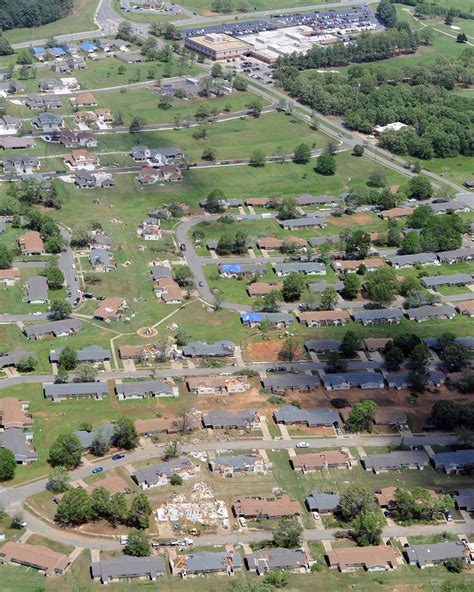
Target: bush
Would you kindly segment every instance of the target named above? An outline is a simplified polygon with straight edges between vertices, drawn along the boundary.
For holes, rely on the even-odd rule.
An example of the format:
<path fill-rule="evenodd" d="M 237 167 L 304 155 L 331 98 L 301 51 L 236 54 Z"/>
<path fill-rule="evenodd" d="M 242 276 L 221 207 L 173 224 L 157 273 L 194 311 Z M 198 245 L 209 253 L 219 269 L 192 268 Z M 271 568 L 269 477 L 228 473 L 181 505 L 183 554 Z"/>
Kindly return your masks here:
<path fill-rule="evenodd" d="M 331 405 L 337 409 L 341 409 L 346 407 L 350 407 L 350 404 L 346 399 L 337 397 L 339 398 L 335 398 L 330 401 Z"/>

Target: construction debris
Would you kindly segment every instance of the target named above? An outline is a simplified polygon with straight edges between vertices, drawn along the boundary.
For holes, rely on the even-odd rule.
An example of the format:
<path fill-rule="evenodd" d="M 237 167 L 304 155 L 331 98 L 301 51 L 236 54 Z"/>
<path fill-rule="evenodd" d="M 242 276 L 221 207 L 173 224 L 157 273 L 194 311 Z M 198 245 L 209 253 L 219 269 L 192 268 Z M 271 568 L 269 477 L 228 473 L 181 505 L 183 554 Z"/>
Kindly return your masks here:
<path fill-rule="evenodd" d="M 205 525 L 221 523 L 223 519 L 228 518 L 228 511 L 224 501 L 216 499 L 212 487 L 206 483 L 202 482 L 198 482 L 193 487 L 192 492 L 187 498 L 184 494 L 179 494 L 170 502 L 165 503 L 156 510 L 156 519 L 160 522 L 168 522 L 187 521 L 194 522 Z"/>

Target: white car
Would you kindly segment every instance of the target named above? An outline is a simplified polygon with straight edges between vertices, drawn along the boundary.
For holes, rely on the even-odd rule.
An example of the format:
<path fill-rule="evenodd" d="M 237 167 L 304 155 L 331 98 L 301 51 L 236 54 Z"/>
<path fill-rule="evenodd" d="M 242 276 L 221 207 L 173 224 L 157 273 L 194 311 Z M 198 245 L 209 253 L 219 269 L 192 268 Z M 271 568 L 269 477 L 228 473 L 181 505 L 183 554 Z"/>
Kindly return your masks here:
<path fill-rule="evenodd" d="M 128 543 L 128 535 L 121 535 L 120 538 L 120 544 L 123 545 L 127 545 Z"/>
<path fill-rule="evenodd" d="M 247 525 L 247 523 L 245 517 L 239 517 L 239 522 L 242 527 L 246 527 Z"/>
<path fill-rule="evenodd" d="M 299 442 L 296 444 L 296 448 L 309 448 L 310 446 L 311 445 L 307 442 L 301 441 L 303 442 Z"/>
<path fill-rule="evenodd" d="M 319 520 L 320 518 L 319 512 L 318 511 L 314 511 L 313 510 L 312 515 L 315 520 Z"/>
<path fill-rule="evenodd" d="M 35 311 L 33 314 L 33 316 L 40 316 L 42 313 L 39 311 Z"/>

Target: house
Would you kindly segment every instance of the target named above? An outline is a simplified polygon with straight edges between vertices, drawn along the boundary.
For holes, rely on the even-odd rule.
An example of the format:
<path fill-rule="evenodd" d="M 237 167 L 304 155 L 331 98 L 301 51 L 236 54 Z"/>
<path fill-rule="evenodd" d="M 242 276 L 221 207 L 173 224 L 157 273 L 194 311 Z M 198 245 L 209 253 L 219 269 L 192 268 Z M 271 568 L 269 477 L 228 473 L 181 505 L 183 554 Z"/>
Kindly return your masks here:
<path fill-rule="evenodd" d="M 37 128 L 45 132 L 59 132 L 64 124 L 64 118 L 48 111 L 46 111 L 32 118 L 31 123 Z"/>
<path fill-rule="evenodd" d="M 146 161 L 151 166 L 155 165 L 162 166 L 168 164 L 174 164 L 177 162 L 181 162 L 184 156 L 183 152 L 178 148 L 175 147 L 151 149 L 147 146 L 139 145 L 132 148 L 132 157 L 135 162 L 142 162 Z"/>
<path fill-rule="evenodd" d="M 111 356 L 111 351 L 98 346 L 93 345 L 91 346 L 87 346 L 79 350 L 76 350 L 76 356 L 77 362 L 84 362 L 99 363 L 110 360 Z M 59 363 L 61 353 L 64 348 L 58 348 L 50 351 L 49 356 L 50 362 L 55 363 Z"/>
<path fill-rule="evenodd" d="M 172 278 L 172 274 L 171 270 L 169 266 L 161 265 L 153 265 L 150 272 L 153 280 L 155 281 L 160 279 L 163 278 Z"/>
<path fill-rule="evenodd" d="M 70 557 L 66 555 L 52 550 L 48 547 L 44 545 L 36 545 L 7 541 L 0 550 L 0 559 L 3 563 L 24 565 L 38 570 L 48 576 L 56 574 L 63 574 L 71 562 Z"/>
<path fill-rule="evenodd" d="M 336 280 L 335 282 L 331 284 L 324 280 L 322 281 L 308 284 L 308 289 L 312 292 L 320 294 L 326 290 L 326 288 L 330 287 L 334 288 L 337 292 L 341 292 L 344 288 L 344 282 L 340 280 Z"/>
<path fill-rule="evenodd" d="M 359 372 L 349 372 L 337 374 L 325 374 L 322 378 L 322 382 L 325 389 L 329 391 L 336 390 L 346 390 L 351 388 L 370 389 L 383 389 L 385 385 L 383 375 L 377 372 L 365 371 Z"/>
<path fill-rule="evenodd" d="M 407 310 L 406 313 L 409 319 L 414 321 L 420 322 L 432 319 L 450 319 L 454 318 L 455 314 L 455 310 L 452 306 L 444 305 L 435 306 L 427 305 L 416 308 Z"/>
<path fill-rule="evenodd" d="M 440 265 L 440 261 L 435 253 L 418 253 L 420 254 L 408 255 L 401 255 L 397 256 L 387 257 L 386 260 L 390 265 L 396 269 L 401 269 L 410 267 L 418 265 Z"/>
<path fill-rule="evenodd" d="M 72 169 L 83 168 L 93 168 L 99 165 L 99 159 L 97 154 L 88 151 L 84 149 L 77 149 L 68 154 L 64 155 L 64 164 L 68 166 Z"/>
<path fill-rule="evenodd" d="M 47 112 L 51 109 L 58 109 L 62 106 L 60 97 L 47 96 L 35 95 L 28 95 L 25 101 L 27 107 L 32 110 L 39 110 L 41 109 Z"/>
<path fill-rule="evenodd" d="M 165 562 L 162 557 L 154 556 L 137 557 L 131 556 L 124 556 L 119 558 L 102 560 L 92 563 L 91 568 L 91 575 L 94 580 L 100 580 L 102 584 L 107 584 L 111 582 L 118 582 L 125 579 L 129 580 L 133 578 L 148 579 L 155 581 L 157 577 L 165 575 Z"/>
<path fill-rule="evenodd" d="M 273 416 L 276 423 L 287 425 L 305 425 L 309 427 L 326 426 L 333 426 L 339 424 L 339 415 L 334 411 L 328 408 L 318 407 L 306 409 L 301 409 L 297 407 L 289 405 L 289 406 L 280 407 L 273 412 Z"/>
<path fill-rule="evenodd" d="M 59 93 L 65 91 L 64 86 L 62 82 L 58 79 L 54 78 L 45 78 L 39 80 L 38 85 L 41 92 L 46 92 Z"/>
<path fill-rule="evenodd" d="M 0 81 L 5 81 L 10 80 L 12 71 L 11 68 L 7 67 L 0 67 Z"/>
<path fill-rule="evenodd" d="M 85 92 L 80 94 L 75 97 L 71 98 L 71 102 L 77 107 L 83 108 L 84 107 L 90 107 L 97 106 L 97 100 L 91 92 Z"/>
<path fill-rule="evenodd" d="M 109 108 L 99 108 L 94 110 L 94 113 L 98 121 L 104 123 L 112 123 L 114 120 L 113 114 Z"/>
<path fill-rule="evenodd" d="M 48 383 L 43 385 L 45 398 L 55 401 L 60 401 L 64 399 L 89 397 L 90 398 L 100 399 L 104 396 L 108 396 L 108 386 L 107 382 L 75 382 L 71 383 Z"/>
<path fill-rule="evenodd" d="M 309 511 L 313 512 L 315 511 L 319 513 L 328 513 L 330 512 L 337 513 L 341 511 L 339 494 L 330 492 L 319 492 L 315 489 L 310 494 L 305 501 L 307 507 Z"/>
<path fill-rule="evenodd" d="M 141 361 L 147 361 L 154 360 L 161 356 L 162 350 L 160 346 L 153 344 L 146 344 L 144 345 L 129 345 L 119 346 L 119 355 L 121 359 L 131 359 Z"/>
<path fill-rule="evenodd" d="M 98 247 L 106 249 L 110 249 L 112 245 L 112 240 L 102 229 L 98 229 L 90 232 L 89 237 L 89 248 L 91 249 L 95 247 Z"/>
<path fill-rule="evenodd" d="M 317 389 L 320 385 L 320 381 L 319 376 L 303 374 L 282 374 L 278 374 L 273 376 L 268 375 L 262 378 L 262 383 L 264 389 L 274 393 L 284 393 L 287 391 L 293 391 L 308 392 Z"/>
<path fill-rule="evenodd" d="M 466 468 L 474 466 L 474 449 L 468 449 L 466 450 L 457 450 L 453 452 L 449 452 L 437 453 L 432 456 L 432 459 L 434 466 L 437 470 L 442 470 L 448 474 L 454 474 L 462 472 Z"/>
<path fill-rule="evenodd" d="M 289 275 L 291 273 L 300 273 L 306 275 L 326 275 L 326 269 L 324 263 L 316 262 L 297 262 L 293 263 L 277 263 L 273 264 L 274 271 L 277 275 L 281 277 Z"/>
<path fill-rule="evenodd" d="M 329 450 L 316 453 L 311 453 L 297 454 L 289 460 L 294 471 L 300 471 L 304 473 L 322 470 L 332 468 L 345 468 L 350 469 L 352 468 L 351 459 L 349 453 L 345 451 L 333 450 Z"/>
<path fill-rule="evenodd" d="M 411 387 L 412 385 L 409 372 L 400 372 L 396 373 L 387 373 L 386 378 L 387 383 L 390 388 L 394 388 L 398 390 L 407 389 Z M 433 385 L 438 387 L 445 382 L 445 376 L 442 372 L 438 371 L 431 371 L 428 375 L 427 381 L 427 385 Z"/>
<path fill-rule="evenodd" d="M 24 429 L 33 425 L 33 421 L 31 415 L 27 411 L 29 406 L 29 402 L 20 400 L 14 397 L 6 397 L 0 400 L 0 430 L 7 430 L 11 428 L 19 428 Z"/>
<path fill-rule="evenodd" d="M 212 344 L 208 344 L 204 342 L 198 341 L 191 342 L 182 348 L 182 352 L 185 357 L 233 357 L 235 352 L 235 345 L 232 341 L 226 340 L 221 340 Z"/>
<path fill-rule="evenodd" d="M 291 245 L 297 249 L 301 249 L 307 246 L 307 241 L 299 237 L 290 237 L 283 239 L 281 239 L 269 236 L 265 236 L 257 239 L 257 245 L 260 249 L 271 250 L 278 250 L 287 244 Z"/>
<path fill-rule="evenodd" d="M 305 311 L 299 313 L 299 322 L 309 327 L 319 327 L 331 325 L 345 325 L 350 319 L 349 313 L 345 310 L 330 310 L 326 311 Z"/>
<path fill-rule="evenodd" d="M 50 57 L 54 59 L 56 59 L 66 55 L 67 54 L 66 50 L 60 47 L 51 47 L 53 48 L 48 48 L 45 53 Z"/>
<path fill-rule="evenodd" d="M 162 418 L 140 419 L 135 421 L 135 427 L 139 435 L 146 436 L 162 433 L 173 434 L 196 431 L 201 426 L 194 417 L 184 419 L 182 416 L 178 418 L 170 418 L 166 419 Z"/>
<path fill-rule="evenodd" d="M 298 205 L 302 207 L 309 206 L 333 205 L 337 203 L 338 200 L 335 197 L 326 195 L 316 195 L 304 194 L 296 197 L 296 201 Z"/>
<path fill-rule="evenodd" d="M 211 411 L 202 415 L 202 423 L 205 428 L 220 429 L 233 429 L 248 430 L 260 427 L 260 419 L 255 410 L 247 409 L 233 413 L 221 410 Z"/>
<path fill-rule="evenodd" d="M 255 571 L 257 575 L 264 576 L 270 571 L 279 570 L 291 571 L 293 573 L 307 573 L 309 569 L 309 563 L 304 549 L 290 549 L 273 547 L 268 549 L 262 549 L 244 557 L 244 561 L 249 571 Z"/>
<path fill-rule="evenodd" d="M 443 214 L 449 212 L 449 211 L 457 213 L 465 212 L 469 212 L 470 208 L 464 202 L 453 200 L 448 202 L 436 203 L 432 202 L 429 205 L 434 214 Z"/>
<path fill-rule="evenodd" d="M 101 188 L 110 188 L 115 186 L 115 181 L 110 173 L 96 173 L 84 168 L 75 169 L 75 177 L 74 182 L 80 189 Z"/>
<path fill-rule="evenodd" d="M 86 430 L 80 430 L 74 431 L 74 435 L 78 438 L 84 450 L 89 450 L 92 446 L 99 432 L 105 440 L 111 445 L 114 435 L 115 427 L 113 423 L 108 422 L 102 424 L 95 430 L 88 431 Z"/>
<path fill-rule="evenodd" d="M 264 296 L 273 291 L 280 291 L 283 286 L 283 282 L 255 282 L 247 285 L 247 291 L 250 297 L 257 297 Z"/>
<path fill-rule="evenodd" d="M 21 277 L 21 273 L 20 269 L 16 268 L 12 268 L 8 269 L 4 269 L 0 270 L 0 284 L 10 287 L 14 285 Z"/>
<path fill-rule="evenodd" d="M 197 474 L 199 470 L 199 466 L 195 465 L 185 458 L 179 458 L 163 462 L 156 465 L 143 467 L 135 472 L 132 477 L 143 490 L 150 488 L 167 485 L 173 475 L 179 475 L 183 480 L 187 480 Z"/>
<path fill-rule="evenodd" d="M 267 273 L 267 269 L 265 265 L 259 264 L 218 264 L 218 270 L 219 274 L 223 277 L 229 278 L 238 277 L 246 277 L 254 275 L 264 275 Z"/>
<path fill-rule="evenodd" d="M 48 283 L 46 277 L 37 275 L 30 277 L 27 281 L 27 292 L 26 301 L 30 304 L 45 304 L 49 302 L 48 291 Z"/>
<path fill-rule="evenodd" d="M 142 399 L 147 396 L 158 397 L 179 397 L 179 390 L 177 386 L 168 382 L 155 380 L 140 381 L 124 382 L 115 385 L 118 400 Z"/>
<path fill-rule="evenodd" d="M 403 468 L 423 470 L 429 463 L 429 456 L 423 451 L 394 451 L 392 452 L 383 454 L 369 455 L 361 459 L 362 464 L 366 470 L 371 470 L 376 474 L 390 470 L 398 470 Z"/>
<path fill-rule="evenodd" d="M 471 261 L 474 257 L 474 247 L 467 247 L 453 250 L 447 251 L 438 252 L 437 255 L 442 263 L 452 264 L 467 261 Z"/>
<path fill-rule="evenodd" d="M 384 350 L 387 345 L 392 342 L 392 338 L 367 338 L 362 341 L 367 352 L 373 352 L 380 351 Z"/>
<path fill-rule="evenodd" d="M 378 215 L 383 219 L 386 220 L 399 219 L 410 216 L 414 212 L 414 208 L 408 207 L 397 207 L 381 211 Z"/>
<path fill-rule="evenodd" d="M 464 510 L 468 512 L 474 512 L 474 488 L 466 488 L 459 491 L 453 496 L 455 501 L 456 507 L 460 510 Z"/>
<path fill-rule="evenodd" d="M 19 131 L 22 126 L 22 121 L 20 118 L 12 117 L 8 115 L 4 115 L 0 117 L 0 134 L 4 135 L 5 134 L 15 134 Z"/>
<path fill-rule="evenodd" d="M 4 448 L 10 450 L 13 454 L 17 464 L 28 464 L 38 459 L 36 451 L 29 444 L 33 438 L 33 434 L 25 431 L 23 427 L 11 427 L 0 432 L 0 448 Z"/>
<path fill-rule="evenodd" d="M 30 230 L 26 232 L 22 235 L 18 237 L 18 242 L 22 255 L 32 256 L 33 255 L 44 255 L 45 253 L 44 245 L 43 241 L 39 232 Z"/>
<path fill-rule="evenodd" d="M 423 544 L 406 547 L 404 550 L 405 555 L 409 564 L 415 564 L 420 568 L 431 567 L 437 564 L 444 563 L 446 560 L 454 558 L 463 560 L 466 563 L 470 563 L 468 549 L 464 543 L 460 541 L 443 541 L 438 543 Z"/>
<path fill-rule="evenodd" d="M 341 344 L 341 340 L 320 340 L 312 339 L 304 342 L 304 345 L 308 352 L 323 353 L 327 353 L 338 352 L 340 348 Z"/>
<path fill-rule="evenodd" d="M 174 279 L 170 278 L 162 278 L 154 282 L 154 288 L 155 296 L 161 299 L 163 303 L 170 304 L 180 304 L 184 299 L 183 291 L 181 289 L 178 283 Z"/>
<path fill-rule="evenodd" d="M 421 282 L 426 288 L 435 290 L 437 291 L 439 287 L 450 286 L 463 286 L 469 284 L 473 282 L 472 276 L 469 274 L 453 274 L 451 275 L 442 275 L 430 277 L 422 277 Z"/>
<path fill-rule="evenodd" d="M 269 198 L 265 198 L 260 197 L 256 198 L 247 198 L 245 201 L 245 205 L 255 207 L 268 207 L 272 202 L 273 201 Z"/>
<path fill-rule="evenodd" d="M 211 240 L 207 242 L 207 247 L 209 251 L 214 251 L 218 252 L 219 242 L 218 240 Z M 245 242 L 245 249 L 251 249 L 253 246 L 253 241 L 251 238 L 247 238 Z"/>
<path fill-rule="evenodd" d="M 9 157 L 5 158 L 1 161 L 5 174 L 21 176 L 24 175 L 30 175 L 38 171 L 41 167 L 41 162 L 38 158 L 25 155 L 18 157 Z"/>
<path fill-rule="evenodd" d="M 336 548 L 326 553 L 328 563 L 331 568 L 335 568 L 344 573 L 352 572 L 359 568 L 362 568 L 367 571 L 389 571 L 398 568 L 398 552 L 391 546 L 368 546 L 364 547 Z"/>
<path fill-rule="evenodd" d="M 368 272 L 373 271 L 380 268 L 384 266 L 384 262 L 382 258 L 376 257 L 359 260 L 337 260 L 332 262 L 331 266 L 336 272 L 351 273 L 357 272 L 360 267 L 364 266 Z"/>
<path fill-rule="evenodd" d="M 151 240 L 158 240 L 162 237 L 161 228 L 160 230 L 161 223 L 159 219 L 155 218 L 147 218 L 140 222 L 138 226 L 137 233 L 138 237 L 146 241 Z"/>
<path fill-rule="evenodd" d="M 76 319 L 65 319 L 65 320 L 27 325 L 23 328 L 23 332 L 28 339 L 42 339 L 50 337 L 61 337 L 73 335 L 79 332 L 82 326 L 80 321 Z"/>
<path fill-rule="evenodd" d="M 89 260 L 93 269 L 97 272 L 109 272 L 116 269 L 114 258 L 107 249 L 101 248 L 92 248 L 89 255 Z"/>
<path fill-rule="evenodd" d="M 239 498 L 233 503 L 232 508 L 233 512 L 236 517 L 243 517 L 247 519 L 278 519 L 287 516 L 298 516 L 302 513 L 300 505 L 297 501 L 292 501 L 288 495 L 284 495 L 278 498 L 244 497 Z"/>
<path fill-rule="evenodd" d="M 159 169 L 155 169 L 148 167 L 143 167 L 138 174 L 137 178 L 140 183 L 146 185 L 153 184 L 157 182 L 160 178 L 160 173 Z"/>
<path fill-rule="evenodd" d="M 459 313 L 460 314 L 470 316 L 474 316 L 474 300 L 469 300 L 467 301 L 457 302 L 456 305 L 456 309 Z"/>
<path fill-rule="evenodd" d="M 217 456 L 209 461 L 209 467 L 212 472 L 221 474 L 224 477 L 232 477 L 237 473 L 252 473 L 265 474 L 272 470 L 272 463 L 260 455 L 254 454 L 234 454 L 236 455 L 221 456 Z"/>
<path fill-rule="evenodd" d="M 125 52 L 119 51 L 114 54 L 117 59 L 128 64 L 133 64 L 140 63 L 146 61 L 146 57 L 142 55 L 140 51 L 129 51 Z"/>
<path fill-rule="evenodd" d="M 5 137 L 0 137 L 0 147 L 5 150 L 27 149 L 35 147 L 36 145 L 35 139 L 31 137 L 19 136 L 21 137 L 11 136 Z"/>
<path fill-rule="evenodd" d="M 386 487 L 374 491 L 374 495 L 380 507 L 380 508 L 391 511 L 397 509 L 397 504 L 395 500 L 396 496 L 397 487 Z"/>
<path fill-rule="evenodd" d="M 243 393 L 251 388 L 250 382 L 246 376 L 211 376 L 207 377 L 191 377 L 187 379 L 187 385 L 190 392 L 200 395 L 217 394 L 228 394 Z"/>
<path fill-rule="evenodd" d="M 172 575 L 180 575 L 183 579 L 190 576 L 209 574 L 219 574 L 233 576 L 235 569 L 241 568 L 242 564 L 242 560 L 239 552 L 231 552 L 225 551 L 219 552 L 202 551 L 186 555 L 180 555 L 170 558 L 170 566 Z"/>
<path fill-rule="evenodd" d="M 143 167 L 138 175 L 138 181 L 143 184 L 152 184 L 161 181 L 177 182 L 182 181 L 183 177 L 179 168 L 174 165 L 165 165 L 160 168 Z"/>
<path fill-rule="evenodd" d="M 294 317 L 288 313 L 268 313 L 257 312 L 253 313 L 241 313 L 241 322 L 245 325 L 252 327 L 260 327 L 263 321 L 272 326 L 279 327 L 287 327 L 294 322 Z"/>
<path fill-rule="evenodd" d="M 90 131 L 81 131 L 77 132 L 73 130 L 67 128 L 63 128 L 60 133 L 58 139 L 59 143 L 66 147 L 70 148 L 83 147 L 93 147 L 97 146 L 97 139 L 94 133 Z"/>
<path fill-rule="evenodd" d="M 394 324 L 394 323 L 398 324 L 403 318 L 403 313 L 400 309 L 391 308 L 387 309 L 372 309 L 352 312 L 352 316 L 355 322 L 359 322 L 365 326 L 370 325 L 383 323 Z"/>
<path fill-rule="evenodd" d="M 86 111 L 80 110 L 75 112 L 74 117 L 74 123 L 78 125 L 85 124 L 86 127 L 92 124 L 97 124 L 98 120 L 96 113 L 92 111 Z"/>
<path fill-rule="evenodd" d="M 17 349 L 5 352 L 0 351 L 0 369 L 11 366 L 17 366 L 20 361 L 26 358 L 34 357 L 33 359 L 37 360 L 36 353 L 32 352 L 19 348 Z"/>
<path fill-rule="evenodd" d="M 316 227 L 320 228 L 324 228 L 326 224 L 326 219 L 321 217 L 315 216 L 308 216 L 300 218 L 285 220 L 278 220 L 278 222 L 282 228 L 292 231 L 297 229 L 312 228 Z"/>
<path fill-rule="evenodd" d="M 121 298 L 106 298 L 100 303 L 99 307 L 95 310 L 94 315 L 94 319 L 101 320 L 107 322 L 116 321 L 121 319 L 126 308 L 127 308 L 127 304 L 125 300 Z"/>

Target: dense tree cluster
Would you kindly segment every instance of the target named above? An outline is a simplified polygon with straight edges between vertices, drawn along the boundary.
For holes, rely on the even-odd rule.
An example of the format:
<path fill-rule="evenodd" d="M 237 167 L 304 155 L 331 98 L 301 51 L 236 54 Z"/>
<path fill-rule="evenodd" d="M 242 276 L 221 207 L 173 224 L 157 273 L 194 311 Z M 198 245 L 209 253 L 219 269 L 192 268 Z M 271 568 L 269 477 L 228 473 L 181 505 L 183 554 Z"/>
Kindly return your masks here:
<path fill-rule="evenodd" d="M 437 428 L 449 431 L 462 427 L 474 430 L 474 404 L 472 403 L 465 405 L 458 405 L 451 401 L 445 400 L 439 400 L 433 405 L 431 415 L 431 420 Z"/>
<path fill-rule="evenodd" d="M 419 521 L 432 521 L 443 516 L 443 512 L 454 508 L 454 501 L 452 497 L 448 495 L 435 495 L 431 492 L 420 487 L 416 487 L 411 490 L 405 490 L 397 488 L 395 494 L 395 499 L 397 506 L 397 514 L 401 520 L 406 521 L 416 520 Z"/>
<path fill-rule="evenodd" d="M 27 28 L 37 27 L 64 17 L 69 14 L 73 7 L 73 0 L 0 0 L 0 22 L 4 30 L 22 27 Z"/>
<path fill-rule="evenodd" d="M 217 245 L 216 252 L 220 255 L 228 255 L 233 254 L 237 255 L 246 253 L 247 249 L 247 236 L 243 231 L 239 231 L 233 236 L 226 234 L 222 235 L 219 240 Z"/>
<path fill-rule="evenodd" d="M 411 254 L 415 254 L 425 251 L 436 252 L 460 248 L 462 243 L 462 235 L 465 230 L 465 225 L 461 217 L 457 214 L 451 213 L 436 215 L 428 205 L 421 205 L 407 218 L 407 227 L 419 230 L 420 228 L 422 232 L 408 232 L 401 242 L 401 248 L 404 253 Z"/>

